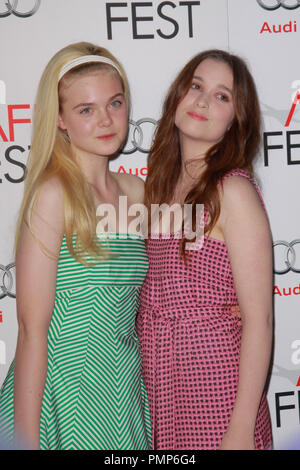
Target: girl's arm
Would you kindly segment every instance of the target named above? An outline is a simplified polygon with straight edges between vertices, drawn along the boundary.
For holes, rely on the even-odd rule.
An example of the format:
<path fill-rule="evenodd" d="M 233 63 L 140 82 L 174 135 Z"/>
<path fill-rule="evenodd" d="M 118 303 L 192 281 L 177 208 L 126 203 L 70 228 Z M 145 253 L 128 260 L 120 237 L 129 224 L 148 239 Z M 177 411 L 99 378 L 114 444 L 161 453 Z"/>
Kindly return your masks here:
<path fill-rule="evenodd" d="M 220 225 L 229 254 L 242 322 L 242 336 L 239 371 L 239 380 L 236 399 L 229 426 L 222 442 L 221 449 L 254 449 L 254 434 L 256 419 L 269 368 L 272 344 L 273 330 L 272 296 L 273 276 L 272 242 L 268 221 L 258 194 L 252 184 L 246 179 L 239 176 L 229 177 L 224 181 L 221 205 Z"/>
<path fill-rule="evenodd" d="M 54 181 L 49 181 L 41 188 L 32 218 L 32 226 L 35 236 L 31 232 L 25 223 L 23 225 L 16 257 L 17 315 L 19 328 L 15 360 L 14 404 L 16 445 L 21 445 L 31 449 L 39 449 L 40 435 L 40 414 L 47 369 L 47 337 L 54 304 L 56 284 L 57 260 L 61 244 L 63 229 L 63 211 L 62 198 L 58 184 Z M 47 255 L 44 247 L 53 254 Z"/>

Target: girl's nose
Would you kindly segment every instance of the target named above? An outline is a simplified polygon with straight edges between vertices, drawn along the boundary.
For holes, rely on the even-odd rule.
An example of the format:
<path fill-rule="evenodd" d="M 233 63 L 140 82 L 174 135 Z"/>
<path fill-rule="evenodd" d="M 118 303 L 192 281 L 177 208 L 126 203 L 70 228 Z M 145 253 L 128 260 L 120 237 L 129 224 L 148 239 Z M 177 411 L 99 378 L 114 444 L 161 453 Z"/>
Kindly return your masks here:
<path fill-rule="evenodd" d="M 100 126 L 109 127 L 107 126 L 111 125 L 112 121 L 111 117 L 107 109 L 103 109 L 99 111 L 99 113 L 98 122 Z"/>
<path fill-rule="evenodd" d="M 196 103 L 199 107 L 204 108 L 208 108 L 209 106 L 209 98 L 206 93 L 202 93 L 197 97 L 197 101 Z"/>

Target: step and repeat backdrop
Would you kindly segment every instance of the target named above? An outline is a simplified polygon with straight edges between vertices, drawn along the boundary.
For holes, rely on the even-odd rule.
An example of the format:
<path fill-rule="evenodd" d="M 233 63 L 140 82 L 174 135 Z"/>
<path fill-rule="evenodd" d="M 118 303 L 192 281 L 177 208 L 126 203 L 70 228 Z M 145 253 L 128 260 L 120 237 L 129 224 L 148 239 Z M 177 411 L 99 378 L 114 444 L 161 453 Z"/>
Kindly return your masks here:
<path fill-rule="evenodd" d="M 209 48 L 221 48 L 241 56 L 248 64 L 257 84 L 264 124 L 262 143 L 256 166 L 257 177 L 269 214 L 274 244 L 274 291 L 275 337 L 272 374 L 270 378 L 268 397 L 272 418 L 275 449 L 300 448 L 300 191 L 300 0 L 227 0 L 173 1 L 37 0 L 0 0 L 0 264 L 0 386 L 3 381 L 15 352 L 17 333 L 15 290 L 15 270 L 13 248 L 16 220 L 22 196 L 31 137 L 32 117 L 37 85 L 45 65 L 54 53 L 70 43 L 85 40 L 104 46 L 117 56 L 126 69 L 131 87 L 132 101 L 129 138 L 122 155 L 111 163 L 112 170 L 147 177 L 147 155 L 160 114 L 162 102 L 169 85 L 182 66 L 196 53 Z"/>

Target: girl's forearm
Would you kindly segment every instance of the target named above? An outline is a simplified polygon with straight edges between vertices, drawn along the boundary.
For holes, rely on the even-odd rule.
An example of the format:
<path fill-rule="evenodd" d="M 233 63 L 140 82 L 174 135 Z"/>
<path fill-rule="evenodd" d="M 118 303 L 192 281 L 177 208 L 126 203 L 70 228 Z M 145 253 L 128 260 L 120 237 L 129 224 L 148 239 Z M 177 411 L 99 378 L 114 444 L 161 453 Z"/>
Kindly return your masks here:
<path fill-rule="evenodd" d="M 16 446 L 20 446 L 32 449 L 40 449 L 40 419 L 41 407 L 47 371 L 47 336 L 43 335 L 39 332 L 25 333 L 21 327 L 18 338 L 15 360 L 14 391 L 15 442 Z"/>
<path fill-rule="evenodd" d="M 239 375 L 239 381 L 236 399 L 230 423 L 230 426 L 246 432 L 254 432 L 255 424 L 260 402 L 265 385 L 270 363 L 272 345 L 273 329 L 271 315 L 259 322 L 246 320 L 243 323 L 243 329 L 240 358 Z"/>

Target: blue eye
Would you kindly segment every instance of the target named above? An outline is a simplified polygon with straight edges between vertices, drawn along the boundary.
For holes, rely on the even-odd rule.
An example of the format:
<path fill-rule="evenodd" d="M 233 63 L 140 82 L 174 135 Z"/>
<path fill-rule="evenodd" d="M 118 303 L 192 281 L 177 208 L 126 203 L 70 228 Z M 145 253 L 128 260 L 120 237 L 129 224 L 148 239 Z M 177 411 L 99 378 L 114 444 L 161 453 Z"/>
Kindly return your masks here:
<path fill-rule="evenodd" d="M 116 100 L 112 102 L 111 105 L 112 107 L 116 108 L 121 106 L 122 105 L 122 101 L 118 100 Z"/>
<path fill-rule="evenodd" d="M 86 114 L 84 115 L 90 114 L 91 110 L 91 108 L 89 107 L 85 107 L 87 108 L 83 108 L 80 112 L 80 114 Z"/>

